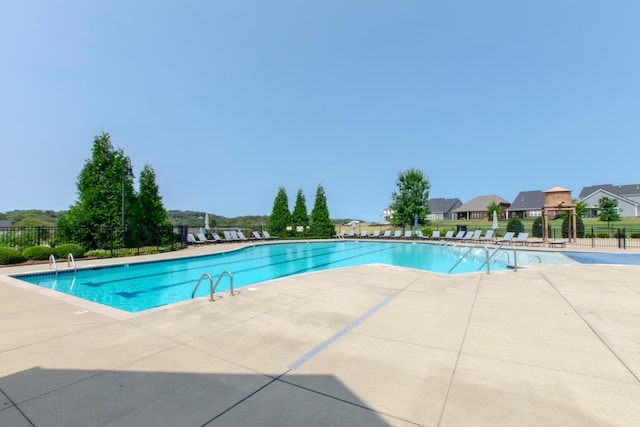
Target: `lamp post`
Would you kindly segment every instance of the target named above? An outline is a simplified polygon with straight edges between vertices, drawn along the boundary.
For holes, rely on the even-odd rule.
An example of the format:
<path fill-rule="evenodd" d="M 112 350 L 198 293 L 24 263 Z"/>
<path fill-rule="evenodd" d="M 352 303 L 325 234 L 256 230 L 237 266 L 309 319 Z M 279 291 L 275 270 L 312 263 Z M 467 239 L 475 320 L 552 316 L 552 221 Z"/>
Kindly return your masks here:
<path fill-rule="evenodd" d="M 131 163 L 129 157 L 124 157 L 123 161 L 122 178 L 122 192 L 121 221 L 122 247 L 126 247 L 125 242 L 125 180 L 135 178 L 132 169 Z"/>

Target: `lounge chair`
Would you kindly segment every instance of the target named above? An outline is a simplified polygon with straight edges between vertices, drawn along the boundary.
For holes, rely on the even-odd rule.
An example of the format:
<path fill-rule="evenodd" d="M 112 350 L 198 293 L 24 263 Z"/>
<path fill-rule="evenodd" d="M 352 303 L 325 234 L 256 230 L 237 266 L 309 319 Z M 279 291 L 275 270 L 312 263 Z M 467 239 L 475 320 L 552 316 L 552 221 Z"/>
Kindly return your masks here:
<path fill-rule="evenodd" d="M 514 240 L 513 238 L 513 243 L 516 244 L 521 245 L 525 245 L 528 241 L 529 232 L 520 232 L 516 238 Z"/>
<path fill-rule="evenodd" d="M 226 241 L 220 237 L 219 234 L 214 232 L 213 234 L 212 232 L 212 236 L 215 242 L 220 243 Z"/>
<path fill-rule="evenodd" d="M 344 236 L 347 238 L 354 238 L 355 236 L 355 230 L 352 229 L 351 231 Z"/>
<path fill-rule="evenodd" d="M 485 231 L 485 235 L 480 237 L 478 241 L 481 243 L 484 242 L 492 242 L 493 240 L 493 238 L 494 230 L 492 229 Z"/>
<path fill-rule="evenodd" d="M 433 230 L 430 238 L 433 239 L 438 239 L 442 236 L 440 236 L 440 231 L 438 230 Z"/>
<path fill-rule="evenodd" d="M 467 231 L 463 237 L 462 237 L 461 241 L 471 242 L 474 240 L 473 238 L 475 234 L 475 232 L 473 231 Z"/>
<path fill-rule="evenodd" d="M 226 241 L 230 242 L 235 240 L 232 236 L 230 231 L 226 230 L 224 230 L 223 233 Z"/>
<path fill-rule="evenodd" d="M 415 236 L 420 239 L 424 239 L 426 238 L 423 234 L 421 230 L 417 230 L 415 233 Z"/>
<path fill-rule="evenodd" d="M 382 236 L 380 237 L 385 238 L 390 238 L 391 236 L 391 230 L 386 230 Z"/>
<path fill-rule="evenodd" d="M 482 232 L 482 230 L 475 230 L 472 234 L 469 240 L 474 242 L 478 242 L 480 239 Z"/>
<path fill-rule="evenodd" d="M 549 240 L 548 243 L 549 247 L 562 247 L 562 248 L 566 247 L 566 245 L 567 241 L 562 239 L 552 239 L 554 240 Z"/>
<path fill-rule="evenodd" d="M 252 231 L 253 238 L 256 240 L 262 240 L 262 237 L 260 235 L 257 231 Z"/>
<path fill-rule="evenodd" d="M 465 236 L 467 233 L 466 231 L 460 230 L 456 235 L 451 238 L 454 240 L 463 240 Z"/>
<path fill-rule="evenodd" d="M 499 244 L 506 243 L 512 243 L 515 233 L 513 232 L 506 232 L 504 236 L 500 239 L 499 239 L 495 242 Z"/>
<path fill-rule="evenodd" d="M 206 242 L 196 239 L 192 233 L 188 233 L 187 236 L 187 243 L 190 244 L 203 244 Z"/>
<path fill-rule="evenodd" d="M 380 236 L 380 230 L 376 230 L 372 233 L 371 238 L 379 238 Z"/>
<path fill-rule="evenodd" d="M 262 233 L 265 239 L 269 240 L 273 239 L 277 239 L 277 237 L 272 237 L 269 233 L 268 231 L 264 230 L 263 229 Z"/>
<path fill-rule="evenodd" d="M 207 239 L 205 235 L 201 233 L 199 233 L 196 235 L 199 240 L 205 243 L 213 243 L 216 241 L 214 240 Z"/>
<path fill-rule="evenodd" d="M 400 230 L 396 230 L 393 235 L 392 238 L 401 238 L 402 236 L 402 232 Z"/>
<path fill-rule="evenodd" d="M 407 230 L 402 237 L 402 238 L 407 239 L 413 238 L 412 237 L 413 234 L 411 230 Z"/>
<path fill-rule="evenodd" d="M 367 238 L 368 236 L 368 232 L 369 231 L 365 230 L 361 232 L 359 237 L 362 238 Z"/>
<path fill-rule="evenodd" d="M 246 237 L 243 233 L 242 231 L 237 231 L 237 235 L 239 240 L 244 241 L 251 240 L 251 239 Z"/>
<path fill-rule="evenodd" d="M 450 230 L 446 232 L 446 233 L 442 238 L 442 239 L 447 240 L 453 239 L 454 238 L 453 233 L 454 233 L 453 230 Z"/>

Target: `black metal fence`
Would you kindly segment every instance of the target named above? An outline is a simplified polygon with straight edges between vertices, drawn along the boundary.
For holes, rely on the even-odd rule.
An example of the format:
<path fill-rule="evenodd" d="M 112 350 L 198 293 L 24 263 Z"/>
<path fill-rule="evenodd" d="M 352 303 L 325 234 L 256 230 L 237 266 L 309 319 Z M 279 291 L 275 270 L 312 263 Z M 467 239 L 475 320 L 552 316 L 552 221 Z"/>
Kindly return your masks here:
<path fill-rule="evenodd" d="M 21 251 L 27 247 L 44 245 L 53 247 L 58 245 L 70 243 L 77 244 L 87 251 L 101 251 L 110 256 L 134 255 L 143 253 L 167 251 L 178 249 L 186 245 L 187 226 L 136 226 L 127 228 L 123 231 L 120 227 L 104 226 L 104 227 L 0 227 L 0 247 L 8 247 Z"/>

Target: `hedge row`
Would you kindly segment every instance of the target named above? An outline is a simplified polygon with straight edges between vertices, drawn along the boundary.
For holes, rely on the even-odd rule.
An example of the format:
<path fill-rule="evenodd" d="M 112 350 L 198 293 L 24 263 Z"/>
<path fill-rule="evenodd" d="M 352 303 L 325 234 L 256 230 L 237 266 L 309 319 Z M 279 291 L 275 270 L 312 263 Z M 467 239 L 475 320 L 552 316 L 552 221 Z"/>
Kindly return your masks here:
<path fill-rule="evenodd" d="M 84 250 L 81 246 L 74 244 L 64 244 L 53 248 L 46 246 L 35 246 L 26 248 L 22 253 L 12 248 L 8 248 L 0 247 L 0 264 L 4 265 L 21 263 L 27 260 L 48 260 L 52 254 L 57 258 L 67 258 L 69 254 L 72 254 L 74 258 L 80 258 L 84 256 Z"/>

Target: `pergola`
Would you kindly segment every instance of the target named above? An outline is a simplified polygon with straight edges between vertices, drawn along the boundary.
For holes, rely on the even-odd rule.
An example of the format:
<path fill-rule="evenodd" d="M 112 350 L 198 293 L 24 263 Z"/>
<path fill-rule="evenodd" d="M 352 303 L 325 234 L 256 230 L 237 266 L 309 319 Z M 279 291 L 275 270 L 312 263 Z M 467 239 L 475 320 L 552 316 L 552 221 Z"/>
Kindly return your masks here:
<path fill-rule="evenodd" d="M 569 242 L 575 242 L 577 238 L 577 221 L 576 208 L 571 198 L 571 190 L 560 187 L 555 187 L 544 192 L 545 196 L 544 205 L 542 209 L 543 229 L 543 239 L 546 245 L 549 242 L 548 227 L 549 216 L 561 212 L 568 212 L 570 224 L 569 231 Z"/>

